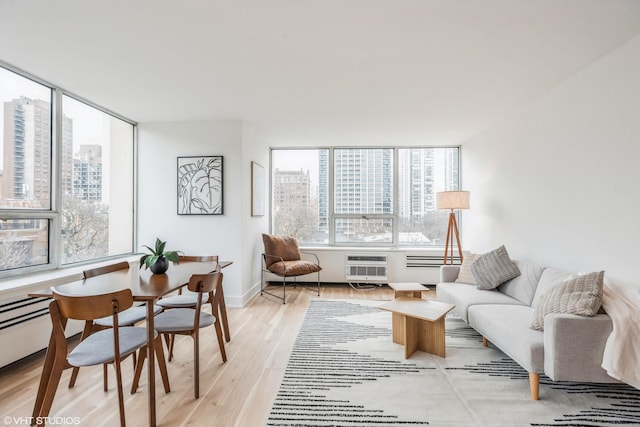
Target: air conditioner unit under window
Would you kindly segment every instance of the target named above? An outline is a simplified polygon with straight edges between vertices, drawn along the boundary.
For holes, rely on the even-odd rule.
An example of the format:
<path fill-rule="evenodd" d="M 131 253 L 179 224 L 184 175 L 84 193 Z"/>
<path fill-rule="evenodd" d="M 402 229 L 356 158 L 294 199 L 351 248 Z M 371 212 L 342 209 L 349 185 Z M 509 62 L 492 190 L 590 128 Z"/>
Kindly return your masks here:
<path fill-rule="evenodd" d="M 347 254 L 346 259 L 346 280 L 349 281 L 360 282 L 364 281 L 371 282 L 387 282 L 387 255 Z"/>

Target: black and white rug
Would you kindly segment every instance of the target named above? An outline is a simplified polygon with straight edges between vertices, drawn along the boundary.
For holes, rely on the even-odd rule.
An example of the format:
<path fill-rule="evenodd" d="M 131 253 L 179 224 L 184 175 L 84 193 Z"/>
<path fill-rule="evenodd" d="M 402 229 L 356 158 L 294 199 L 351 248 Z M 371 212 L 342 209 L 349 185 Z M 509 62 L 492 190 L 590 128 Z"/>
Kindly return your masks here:
<path fill-rule="evenodd" d="M 640 425 L 640 390 L 625 385 L 554 382 L 541 375 L 540 401 L 530 400 L 528 373 L 497 349 L 482 347 L 481 337 L 460 319 L 450 318 L 446 319 L 447 358 L 442 358 L 418 351 L 405 361 L 403 347 L 391 342 L 391 314 L 376 307 L 382 302 L 353 300 L 317 300 L 312 300 L 290 357 L 286 371 L 266 426 L 317 426 L 354 427 L 387 426 L 505 426 L 589 426 Z"/>

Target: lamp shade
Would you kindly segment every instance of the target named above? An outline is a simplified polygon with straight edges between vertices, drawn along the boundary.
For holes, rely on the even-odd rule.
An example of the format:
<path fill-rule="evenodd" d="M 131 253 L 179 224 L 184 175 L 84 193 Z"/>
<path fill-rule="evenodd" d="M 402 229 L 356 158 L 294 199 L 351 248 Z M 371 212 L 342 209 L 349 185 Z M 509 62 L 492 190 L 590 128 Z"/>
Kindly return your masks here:
<path fill-rule="evenodd" d="M 470 203 L 470 191 L 445 191 L 436 193 L 436 209 L 469 209 Z"/>

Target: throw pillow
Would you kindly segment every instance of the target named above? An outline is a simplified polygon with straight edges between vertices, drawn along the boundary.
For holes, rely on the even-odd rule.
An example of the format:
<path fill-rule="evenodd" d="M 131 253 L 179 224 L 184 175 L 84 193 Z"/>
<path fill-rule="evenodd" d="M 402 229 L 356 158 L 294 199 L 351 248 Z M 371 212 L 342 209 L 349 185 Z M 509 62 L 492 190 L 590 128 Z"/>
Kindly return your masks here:
<path fill-rule="evenodd" d="M 471 271 L 471 264 L 481 255 L 468 252 L 463 252 L 463 261 L 460 267 L 459 273 L 457 279 L 456 277 L 455 283 L 462 283 L 474 285 L 476 284 L 473 275 Z"/>
<path fill-rule="evenodd" d="M 501 284 L 521 274 L 516 265 L 510 259 L 505 247 L 502 246 L 492 251 L 484 254 L 478 257 L 471 265 L 471 270 L 478 289 L 485 290 L 495 289 Z"/>
<path fill-rule="evenodd" d="M 602 300 L 604 271 L 600 271 L 586 274 L 573 278 L 567 280 L 549 289 L 541 298 L 539 304 L 534 308 L 530 329 L 544 330 L 544 317 L 550 313 L 557 313 L 576 314 L 586 316 L 594 316 L 600 308 Z"/>
<path fill-rule="evenodd" d="M 296 238 L 292 236 L 281 236 L 265 234 L 262 234 L 265 253 L 283 258 L 284 261 L 295 260 L 299 260 L 301 256 Z M 274 263 L 279 261 L 279 259 L 274 257 L 266 257 L 265 262 L 267 267 Z"/>

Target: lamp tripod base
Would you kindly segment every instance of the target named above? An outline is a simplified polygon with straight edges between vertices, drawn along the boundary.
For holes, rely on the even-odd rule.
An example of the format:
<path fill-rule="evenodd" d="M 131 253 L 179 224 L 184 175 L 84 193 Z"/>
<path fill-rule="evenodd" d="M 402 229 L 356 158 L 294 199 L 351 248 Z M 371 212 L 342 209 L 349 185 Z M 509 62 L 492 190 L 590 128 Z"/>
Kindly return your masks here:
<path fill-rule="evenodd" d="M 454 239 L 454 234 L 457 245 L 460 262 L 462 262 L 463 258 L 459 235 L 458 227 L 456 218 L 455 214 L 452 209 L 449 216 L 449 218 L 444 254 L 444 265 L 450 264 L 453 265 Z"/>

